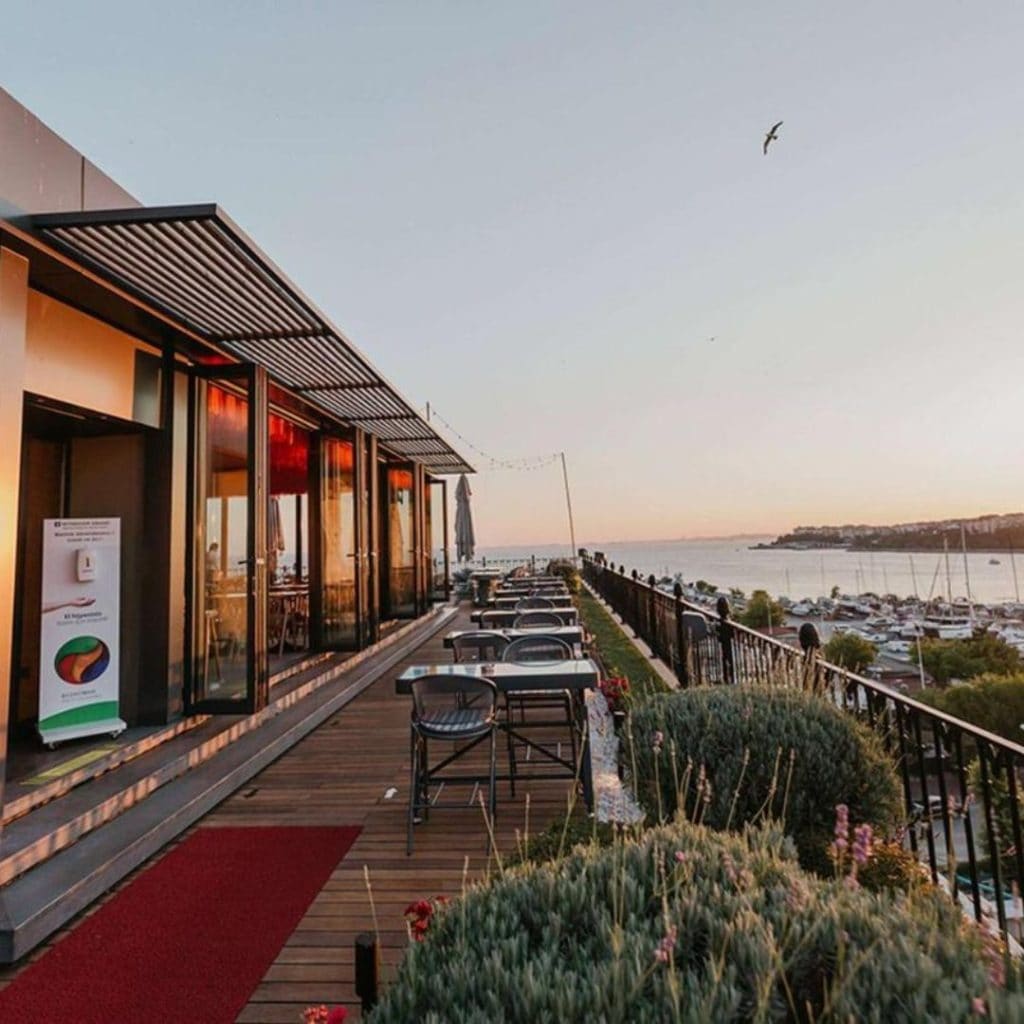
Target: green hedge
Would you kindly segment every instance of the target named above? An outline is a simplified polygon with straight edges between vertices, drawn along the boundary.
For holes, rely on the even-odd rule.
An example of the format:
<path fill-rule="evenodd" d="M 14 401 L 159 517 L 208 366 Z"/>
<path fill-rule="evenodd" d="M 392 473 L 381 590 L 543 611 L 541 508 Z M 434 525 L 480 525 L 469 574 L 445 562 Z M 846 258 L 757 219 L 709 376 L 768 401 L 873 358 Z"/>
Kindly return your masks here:
<path fill-rule="evenodd" d="M 637 795 L 654 820 L 669 820 L 684 805 L 685 815 L 716 828 L 740 827 L 746 823 L 777 817 L 794 840 L 804 867 L 826 872 L 830 867 L 827 851 L 833 837 L 836 804 L 847 804 L 851 824 L 870 823 L 882 832 L 890 831 L 899 821 L 902 805 L 895 769 L 875 732 L 821 697 L 796 690 L 758 687 L 720 686 L 689 689 L 654 698 L 637 708 L 631 716 L 627 760 L 635 769 Z M 660 752 L 656 752 L 656 732 L 663 736 Z"/>
<path fill-rule="evenodd" d="M 647 831 L 638 841 L 579 850 L 560 862 L 516 870 L 474 891 L 436 916 L 425 941 L 410 947 L 395 981 L 369 1019 L 374 1024 L 494 1024 L 556 1024 L 578 1022 L 648 1024 L 667 1021 L 747 1022 L 967 1022 L 983 1007 L 992 1020 L 1024 1020 L 1024 996 L 992 985 L 988 972 L 1003 962 L 950 900 L 923 888 L 903 897 L 884 897 L 803 872 L 792 858 L 792 847 L 780 834 L 751 828 L 740 834 L 717 833 L 685 822 Z"/>

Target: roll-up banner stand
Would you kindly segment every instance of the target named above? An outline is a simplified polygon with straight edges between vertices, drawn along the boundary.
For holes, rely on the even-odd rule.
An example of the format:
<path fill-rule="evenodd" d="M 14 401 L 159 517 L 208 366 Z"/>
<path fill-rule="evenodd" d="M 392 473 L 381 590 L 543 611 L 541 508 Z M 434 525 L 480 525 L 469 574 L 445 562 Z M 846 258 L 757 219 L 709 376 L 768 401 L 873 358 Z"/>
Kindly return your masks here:
<path fill-rule="evenodd" d="M 52 746 L 65 740 L 97 734 L 119 734 L 127 725 L 119 716 L 120 586 L 120 519 L 116 518 L 44 519 L 39 698 L 39 733 L 44 742 Z"/>

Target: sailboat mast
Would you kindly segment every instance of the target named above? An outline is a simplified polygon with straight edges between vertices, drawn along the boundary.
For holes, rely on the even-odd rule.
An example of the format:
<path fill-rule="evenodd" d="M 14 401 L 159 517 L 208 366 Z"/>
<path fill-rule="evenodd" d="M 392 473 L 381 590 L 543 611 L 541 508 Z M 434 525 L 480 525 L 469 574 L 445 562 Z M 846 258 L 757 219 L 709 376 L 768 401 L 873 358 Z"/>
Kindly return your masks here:
<path fill-rule="evenodd" d="M 970 585 L 969 570 L 967 554 L 965 525 L 961 523 L 961 533 L 962 553 L 963 557 L 969 614 L 970 624 L 974 626 L 974 611 Z"/>
<path fill-rule="evenodd" d="M 1020 603 L 1020 594 L 1016 567 L 1015 562 L 1014 549 L 1012 543 L 1010 543 L 1009 547 L 1015 590 L 1015 599 L 1018 604 Z"/>
<path fill-rule="evenodd" d="M 952 605 L 951 579 L 949 561 L 948 538 L 944 535 L 943 539 L 944 557 L 945 561 L 947 592 L 947 603 Z"/>
<path fill-rule="evenodd" d="M 914 564 L 912 555 L 908 554 L 913 585 L 914 598 L 919 598 L 918 586 Z"/>

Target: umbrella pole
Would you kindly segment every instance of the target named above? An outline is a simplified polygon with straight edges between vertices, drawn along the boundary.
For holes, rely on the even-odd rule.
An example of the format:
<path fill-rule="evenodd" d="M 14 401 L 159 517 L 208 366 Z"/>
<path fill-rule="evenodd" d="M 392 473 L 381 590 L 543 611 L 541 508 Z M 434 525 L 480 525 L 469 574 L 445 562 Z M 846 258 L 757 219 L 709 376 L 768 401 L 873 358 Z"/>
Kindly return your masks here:
<path fill-rule="evenodd" d="M 572 551 L 571 556 L 574 567 L 577 562 L 577 551 L 575 537 L 573 514 L 572 508 L 570 491 L 564 452 L 560 452 L 567 506 Z"/>

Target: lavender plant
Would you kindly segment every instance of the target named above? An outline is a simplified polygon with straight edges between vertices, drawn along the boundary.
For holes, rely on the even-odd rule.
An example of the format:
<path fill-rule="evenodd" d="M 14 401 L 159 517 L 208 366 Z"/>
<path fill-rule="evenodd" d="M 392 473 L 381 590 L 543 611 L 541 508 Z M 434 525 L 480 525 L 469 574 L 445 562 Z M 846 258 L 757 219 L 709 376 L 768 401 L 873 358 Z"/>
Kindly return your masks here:
<path fill-rule="evenodd" d="M 882 837 L 897 825 L 902 808 L 895 768 L 877 736 L 867 727 L 815 695 L 798 690 L 740 686 L 691 688 L 650 699 L 631 715 L 628 756 L 634 772 L 638 796 L 653 820 L 667 821 L 678 813 L 717 828 L 738 828 L 750 822 L 776 820 L 794 840 L 803 866 L 828 873 L 835 805 L 846 805 L 853 820 L 872 825 Z"/>
<path fill-rule="evenodd" d="M 717 832 L 683 821 L 602 847 L 579 848 L 562 861 L 504 872 L 437 914 L 426 939 L 409 950 L 393 984 L 369 1019 L 374 1024 L 455 1024 L 582 1021 L 625 1022 L 873 1022 L 899 1024 L 922 1021 L 967 1022 L 983 1015 L 994 1021 L 1024 1020 L 1024 1001 L 1015 967 L 994 954 L 989 941 L 935 890 L 921 889 L 894 898 L 806 873 L 796 863 L 793 847 L 778 830 L 749 827 L 738 833 Z"/>

